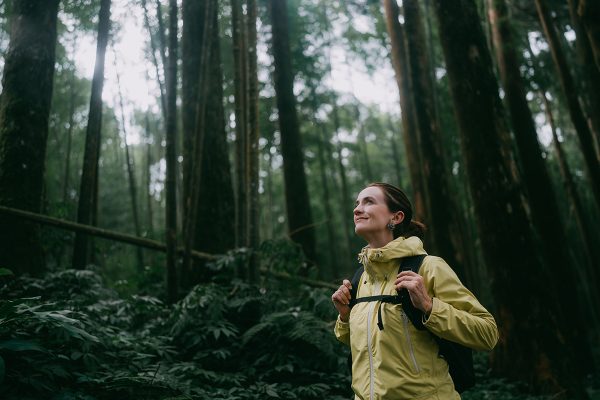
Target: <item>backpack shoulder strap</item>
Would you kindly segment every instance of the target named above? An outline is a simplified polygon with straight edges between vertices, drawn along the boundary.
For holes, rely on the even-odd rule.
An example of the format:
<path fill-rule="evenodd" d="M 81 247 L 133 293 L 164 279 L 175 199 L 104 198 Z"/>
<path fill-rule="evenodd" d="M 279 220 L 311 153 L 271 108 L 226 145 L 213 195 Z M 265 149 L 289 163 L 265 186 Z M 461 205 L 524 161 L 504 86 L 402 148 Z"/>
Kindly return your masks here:
<path fill-rule="evenodd" d="M 405 289 L 401 289 L 398 294 L 401 300 L 402 307 L 407 317 L 418 330 L 422 330 L 426 329 L 423 325 L 422 319 L 423 313 L 412 305 L 408 291 Z M 399 273 L 403 271 L 413 271 L 417 274 L 423 261 L 427 254 L 422 255 L 418 255 L 406 257 L 402 259 L 399 269 Z"/>
<path fill-rule="evenodd" d="M 360 283 L 360 280 L 364 271 L 364 266 L 361 265 L 355 272 L 351 282 L 352 287 L 350 291 L 351 295 L 351 298 L 349 306 L 352 308 L 356 303 L 356 299 L 358 291 L 358 287 Z"/>
<path fill-rule="evenodd" d="M 409 270 L 418 273 L 418 272 L 423 261 L 427 254 L 421 254 L 423 255 L 418 255 L 406 257 L 402 259 L 400 267 L 399 272 Z"/>

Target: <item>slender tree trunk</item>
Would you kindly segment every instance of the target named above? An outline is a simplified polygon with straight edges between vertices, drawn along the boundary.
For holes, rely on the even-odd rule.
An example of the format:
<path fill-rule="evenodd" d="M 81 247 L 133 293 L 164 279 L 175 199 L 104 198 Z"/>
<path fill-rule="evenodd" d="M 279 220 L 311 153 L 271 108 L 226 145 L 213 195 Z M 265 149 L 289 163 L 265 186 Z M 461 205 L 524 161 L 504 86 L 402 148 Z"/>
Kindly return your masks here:
<path fill-rule="evenodd" d="M 248 247 L 257 250 L 260 244 L 259 225 L 260 217 L 259 212 L 260 208 L 259 201 L 259 159 L 260 155 L 259 148 L 259 99 L 257 53 L 257 5 L 256 0 L 247 0 L 247 38 L 248 88 L 248 172 L 249 176 L 247 183 L 247 229 Z M 255 250 L 249 264 L 249 281 L 255 284 L 259 278 L 259 261 Z"/>
<path fill-rule="evenodd" d="M 352 215 L 352 211 L 349 205 L 353 204 L 353 202 L 349 192 L 346 170 L 343 161 L 342 143 L 339 135 L 340 125 L 337 103 L 335 96 L 332 100 L 333 111 L 334 133 L 336 144 L 336 148 L 339 174 L 340 178 L 341 190 L 340 194 L 341 198 L 340 204 L 341 218 L 343 224 L 345 244 L 346 246 L 346 260 L 350 261 L 354 252 L 352 251 L 351 236 L 350 236 L 352 227 L 350 225 L 350 219 Z"/>
<path fill-rule="evenodd" d="M 397 183 L 395 184 L 399 187 L 403 187 L 402 178 L 402 173 L 401 175 L 402 168 L 400 162 L 400 155 L 396 141 L 396 134 L 398 130 L 394 123 L 393 123 L 391 118 L 388 118 L 388 127 L 391 133 L 390 142 L 390 146 L 392 150 L 392 155 L 394 162 L 395 171 Z"/>
<path fill-rule="evenodd" d="M 164 85 L 161 79 L 160 68 L 156 54 L 157 48 L 154 37 L 149 20 L 148 12 L 146 2 L 146 0 L 141 0 L 142 5 L 144 14 L 144 24 L 148 32 L 152 61 L 155 69 L 156 77 L 158 83 L 160 94 L 160 102 L 162 114 L 164 119 L 166 120 L 166 99 Z M 165 67 L 163 64 L 163 68 Z"/>
<path fill-rule="evenodd" d="M 580 0 L 579 2 L 578 13 L 582 20 L 593 52 L 596 67 L 600 70 L 600 5 L 597 0 Z"/>
<path fill-rule="evenodd" d="M 65 172 L 64 176 L 63 197 L 63 203 L 66 204 L 68 200 L 68 195 L 70 184 L 71 153 L 72 139 L 72 135 L 74 122 L 75 104 L 75 93 L 74 89 L 75 83 L 75 67 L 74 65 L 71 72 L 71 76 L 69 92 L 69 119 L 67 133 L 67 147 L 65 157 Z"/>
<path fill-rule="evenodd" d="M 151 189 L 151 167 L 153 163 L 152 152 L 152 147 L 150 139 L 152 135 L 150 128 L 149 118 L 146 112 L 145 119 L 146 145 L 146 166 L 145 170 L 146 174 L 145 184 L 146 190 L 147 211 L 148 231 L 148 237 L 154 238 L 154 232 L 153 201 Z"/>
<path fill-rule="evenodd" d="M 11 3 L 9 46 L 5 55 L 0 100 L 0 205 L 38 212 L 42 209 L 44 180 L 44 164 L 48 131 L 48 124 L 53 88 L 58 4 L 57 0 L 25 0 Z M 44 256 L 38 226 L 6 215 L 0 215 L 0 266 L 11 269 L 15 274 L 41 274 L 44 270 Z"/>
<path fill-rule="evenodd" d="M 226 138 L 223 102 L 223 81 L 219 45 L 218 10 L 213 0 L 202 4 L 194 0 L 185 0 L 183 16 L 184 20 L 183 49 L 183 98 L 184 132 L 193 133 L 193 163 L 187 179 L 190 183 L 190 193 L 186 201 L 189 226 L 185 228 L 186 247 L 213 253 L 223 253 L 235 246 L 235 205 Z M 192 271 L 190 263 L 184 260 L 187 284 L 193 284 L 205 279 L 204 264 L 196 263 Z"/>
<path fill-rule="evenodd" d="M 387 30 L 390 38 L 392 62 L 400 95 L 400 105 L 402 112 L 403 137 L 405 150 L 411 181 L 414 210 L 414 219 L 423 221 L 425 217 L 425 196 L 421 171 L 421 161 L 417 122 L 415 114 L 414 106 L 410 100 L 411 93 L 409 67 L 406 60 L 407 56 L 404 29 L 399 21 L 400 12 L 396 0 L 384 0 L 384 6 Z"/>
<path fill-rule="evenodd" d="M 101 0 L 100 7 L 95 67 L 93 78 L 85 146 L 79 197 L 77 222 L 83 224 L 90 224 L 95 218 L 97 204 L 98 166 L 100 151 L 102 120 L 102 93 L 104 82 L 104 71 L 105 57 L 110 27 L 110 0 Z M 82 233 L 77 233 L 75 237 L 72 266 L 77 269 L 85 268 L 88 258 L 88 236 Z"/>
<path fill-rule="evenodd" d="M 162 8 L 160 0 L 156 0 L 156 8 L 158 28 L 159 44 L 159 48 L 161 59 L 163 66 L 168 66 L 169 61 L 167 57 L 166 51 L 167 41 L 165 30 L 164 21 L 162 14 Z M 169 31 L 171 28 L 171 18 L 169 21 Z M 169 13 L 171 10 L 171 5 L 169 2 Z M 169 36 L 169 41 L 172 40 Z M 169 46 L 171 45 L 170 41 Z"/>
<path fill-rule="evenodd" d="M 600 70 L 594 63 L 594 57 L 590 43 L 584 29 L 583 24 L 577 12 L 579 0 L 569 0 L 569 9 L 573 28 L 576 33 L 576 44 L 579 63 L 581 68 L 584 72 L 585 92 L 585 97 L 588 101 L 587 114 L 593 131 L 597 155 L 600 150 Z"/>
<path fill-rule="evenodd" d="M 231 0 L 234 70 L 235 123 L 236 142 L 235 140 L 236 198 L 236 245 L 239 247 L 246 246 L 248 241 L 246 236 L 247 210 L 247 196 L 246 165 L 248 133 L 247 113 L 248 93 L 248 80 L 246 56 L 247 52 L 244 17 L 241 0 Z"/>
<path fill-rule="evenodd" d="M 534 121 L 525 96 L 525 90 L 520 74 L 520 64 L 517 56 L 515 43 L 513 39 L 505 0 L 488 0 L 488 8 L 500 75 L 506 96 L 505 100 L 509 110 L 523 174 L 522 175 L 528 195 L 532 220 L 541 241 L 541 245 L 544 250 L 546 263 L 554 276 L 560 276 L 563 286 L 576 287 L 578 283 L 575 268 L 565 270 L 564 266 L 572 262 L 566 250 L 567 236 L 550 176 L 546 167 L 538 141 Z M 585 306 L 578 303 L 576 296 L 561 297 L 560 304 L 565 315 L 569 315 L 571 321 L 569 332 L 576 351 L 579 362 L 587 368 L 591 368 L 590 348 L 586 338 L 586 327 Z"/>
<path fill-rule="evenodd" d="M 281 137 L 281 145 L 283 160 L 286 206 L 289 234 L 292 239 L 301 245 L 308 260 L 315 262 L 316 257 L 315 246 L 315 233 L 313 225 L 304 164 L 303 149 L 296 109 L 296 101 L 293 91 L 294 74 L 292 70 L 291 59 L 291 53 L 289 47 L 289 27 L 286 0 L 269 0 L 269 6 L 272 28 L 272 45 L 275 71 L 274 76 L 274 84 L 276 93 Z"/>
<path fill-rule="evenodd" d="M 535 0 L 535 2 L 540 21 L 549 44 L 552 55 L 557 71 L 562 89 L 567 101 L 569 112 L 580 142 L 580 146 L 582 151 L 589 176 L 590 185 L 597 204 L 600 208 L 600 156 L 595 150 L 593 135 L 588 125 L 577 96 L 578 91 L 575 86 L 567 64 L 566 58 L 564 54 L 555 28 L 544 0 Z"/>
<path fill-rule="evenodd" d="M 130 150 L 127 140 L 127 134 L 125 120 L 125 115 L 119 75 L 117 71 L 117 81 L 119 104 L 121 115 L 121 125 L 122 139 L 125 149 L 125 159 L 128 178 L 130 197 L 135 234 L 140 238 L 142 235 L 139 217 L 139 213 L 137 201 L 137 190 L 135 178 L 135 173 L 134 162 L 130 154 Z M 141 248 L 137 247 L 136 252 L 138 273 L 143 272 L 144 264 L 143 252 Z M 115 70 L 117 70 L 116 59 L 116 53 L 115 56 Z"/>
<path fill-rule="evenodd" d="M 509 149 L 510 134 L 505 121 L 491 60 L 474 2 L 470 0 L 435 0 L 434 5 L 439 24 L 441 41 L 446 63 L 455 112 L 462 137 L 461 141 L 485 260 L 492 275 L 492 289 L 498 305 L 498 319 L 502 340 L 494 351 L 493 368 L 507 376 L 521 379 L 546 392 L 565 392 L 570 399 L 585 398 L 579 367 L 576 362 L 569 338 L 570 321 L 562 312 L 557 295 L 562 287 L 557 283 L 560 279 L 545 268 L 539 260 L 523 199 L 517 169 Z"/>
<path fill-rule="evenodd" d="M 169 0 L 169 52 L 166 67 L 166 93 L 167 97 L 166 106 L 166 182 L 165 186 L 166 192 L 166 231 L 167 261 L 166 278 L 168 303 L 174 303 L 178 297 L 177 244 L 177 161 L 176 157 L 177 111 L 176 99 L 177 89 L 177 62 L 178 42 L 177 37 L 178 15 L 177 0 Z"/>

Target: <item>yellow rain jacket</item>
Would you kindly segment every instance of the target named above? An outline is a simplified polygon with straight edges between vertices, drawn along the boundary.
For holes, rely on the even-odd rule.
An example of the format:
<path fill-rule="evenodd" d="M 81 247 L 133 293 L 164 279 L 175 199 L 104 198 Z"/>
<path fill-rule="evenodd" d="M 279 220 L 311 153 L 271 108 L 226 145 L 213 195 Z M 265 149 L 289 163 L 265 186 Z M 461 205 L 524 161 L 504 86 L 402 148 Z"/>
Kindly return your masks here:
<path fill-rule="evenodd" d="M 444 359 L 438 356 L 438 345 L 430 333 L 477 350 L 492 350 L 498 339 L 498 332 L 494 318 L 462 284 L 455 273 L 442 258 L 431 256 L 426 256 L 419 271 L 429 295 L 433 298 L 433 307 L 430 315 L 423 324 L 428 330 L 417 330 L 404 313 L 401 306 L 388 303 L 372 302 L 358 303 L 352 308 L 348 322 L 344 323 L 338 318 L 334 331 L 338 340 L 351 346 L 352 357 L 352 387 L 356 399 L 367 400 L 451 400 L 460 399 L 448 371 L 448 365 Z M 381 248 L 373 249 L 365 247 L 359 255 L 359 259 L 366 269 L 359 282 L 357 298 L 369 296 L 397 294 L 393 283 L 397 276 L 401 257 L 426 254 L 421 240 L 415 236 L 407 238 L 400 237 Z M 383 331 L 377 327 L 377 312 L 382 313 Z"/>

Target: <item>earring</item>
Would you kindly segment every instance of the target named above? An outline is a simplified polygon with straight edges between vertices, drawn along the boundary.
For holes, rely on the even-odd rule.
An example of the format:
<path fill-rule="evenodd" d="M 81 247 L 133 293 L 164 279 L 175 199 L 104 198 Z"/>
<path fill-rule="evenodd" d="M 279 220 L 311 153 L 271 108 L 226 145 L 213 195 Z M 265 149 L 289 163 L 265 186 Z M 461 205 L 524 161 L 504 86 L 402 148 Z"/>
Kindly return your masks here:
<path fill-rule="evenodd" d="M 387 228 L 391 231 L 393 231 L 395 228 L 395 224 L 394 226 L 393 222 L 390 221 L 387 225 Z"/>

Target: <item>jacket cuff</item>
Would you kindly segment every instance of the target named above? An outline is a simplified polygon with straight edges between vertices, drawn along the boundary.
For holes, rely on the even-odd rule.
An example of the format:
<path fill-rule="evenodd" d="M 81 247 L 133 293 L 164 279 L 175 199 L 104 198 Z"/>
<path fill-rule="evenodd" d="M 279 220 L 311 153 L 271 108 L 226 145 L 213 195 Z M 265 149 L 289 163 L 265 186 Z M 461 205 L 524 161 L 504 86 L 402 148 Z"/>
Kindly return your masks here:
<path fill-rule="evenodd" d="M 436 321 L 439 317 L 440 313 L 443 308 L 442 302 L 438 298 L 434 297 L 432 299 L 432 309 L 428 318 L 424 313 L 422 316 L 422 322 L 424 326 L 429 327 L 435 326 Z"/>

